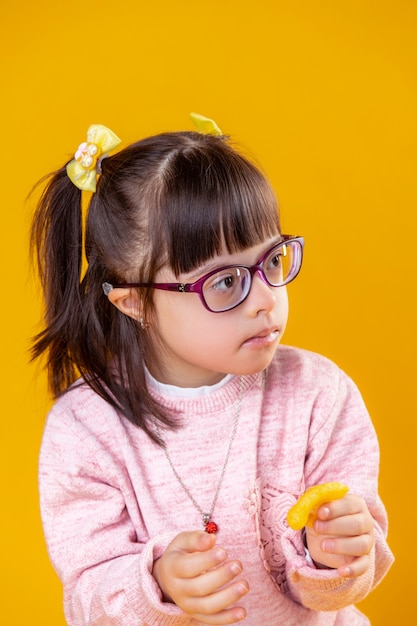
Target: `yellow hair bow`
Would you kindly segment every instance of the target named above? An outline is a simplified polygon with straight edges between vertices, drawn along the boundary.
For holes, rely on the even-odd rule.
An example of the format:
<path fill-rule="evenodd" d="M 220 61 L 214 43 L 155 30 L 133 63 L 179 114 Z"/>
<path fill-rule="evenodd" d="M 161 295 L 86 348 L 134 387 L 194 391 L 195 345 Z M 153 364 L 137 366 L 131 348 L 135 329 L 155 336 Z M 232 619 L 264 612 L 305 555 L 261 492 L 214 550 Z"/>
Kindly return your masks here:
<path fill-rule="evenodd" d="M 199 132 L 206 134 L 211 134 L 219 136 L 223 134 L 222 132 L 214 120 L 203 116 L 197 113 L 192 113 L 189 114 L 191 118 Z"/>
<path fill-rule="evenodd" d="M 107 153 L 117 147 L 122 142 L 110 129 L 100 124 L 94 124 L 89 127 L 87 133 L 87 141 L 80 144 L 74 156 L 74 158 L 67 166 L 67 173 L 69 178 L 79 189 L 94 192 L 96 191 L 96 181 L 98 173 L 98 165 Z"/>

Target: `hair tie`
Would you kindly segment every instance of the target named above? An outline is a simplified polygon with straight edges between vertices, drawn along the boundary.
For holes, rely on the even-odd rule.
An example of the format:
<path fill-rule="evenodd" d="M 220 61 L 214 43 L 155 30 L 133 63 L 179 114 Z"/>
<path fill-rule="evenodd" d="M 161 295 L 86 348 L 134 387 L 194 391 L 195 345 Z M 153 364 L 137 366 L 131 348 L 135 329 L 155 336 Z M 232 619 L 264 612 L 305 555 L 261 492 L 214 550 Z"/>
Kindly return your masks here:
<path fill-rule="evenodd" d="M 89 127 L 87 133 L 87 141 L 81 143 L 76 152 L 72 161 L 68 164 L 66 168 L 68 176 L 75 186 L 82 190 L 95 192 L 97 176 L 101 173 L 101 161 L 108 155 L 107 153 L 116 148 L 122 141 L 108 128 L 100 124 L 94 124 Z"/>
<path fill-rule="evenodd" d="M 190 112 L 190 116 L 197 129 L 201 133 L 206 134 L 210 134 L 220 136 L 223 134 L 222 132 L 214 120 L 203 116 L 197 113 Z"/>

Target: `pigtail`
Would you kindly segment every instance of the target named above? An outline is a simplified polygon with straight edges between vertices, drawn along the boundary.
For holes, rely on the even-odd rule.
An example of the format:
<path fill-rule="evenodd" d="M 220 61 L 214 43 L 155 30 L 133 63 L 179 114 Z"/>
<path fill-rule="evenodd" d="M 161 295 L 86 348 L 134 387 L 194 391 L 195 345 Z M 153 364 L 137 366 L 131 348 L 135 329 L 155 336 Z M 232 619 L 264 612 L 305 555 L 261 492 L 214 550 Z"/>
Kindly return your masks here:
<path fill-rule="evenodd" d="M 81 193 L 68 178 L 65 167 L 52 174 L 39 200 L 32 225 L 31 236 L 31 248 L 41 281 L 45 303 L 45 329 L 33 338 L 32 359 L 47 354 L 46 363 L 50 388 L 54 395 L 58 395 L 74 381 L 77 376 L 77 369 L 71 357 L 72 345 L 76 338 L 81 319 L 80 284 L 82 257 L 82 226 Z"/>

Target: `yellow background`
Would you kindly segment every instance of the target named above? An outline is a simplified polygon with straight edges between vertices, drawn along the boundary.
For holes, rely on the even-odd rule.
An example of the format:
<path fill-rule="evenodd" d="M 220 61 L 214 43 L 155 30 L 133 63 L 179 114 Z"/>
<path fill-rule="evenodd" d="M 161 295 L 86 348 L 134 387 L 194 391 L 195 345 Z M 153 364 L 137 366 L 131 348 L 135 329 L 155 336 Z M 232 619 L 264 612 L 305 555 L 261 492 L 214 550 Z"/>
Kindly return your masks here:
<path fill-rule="evenodd" d="M 61 165 L 84 139 L 89 123 L 105 123 L 127 143 L 154 132 L 192 128 L 187 114 L 193 110 L 214 118 L 222 129 L 258 158 L 271 178 L 282 206 L 284 230 L 306 237 L 305 264 L 299 279 L 290 287 L 291 317 L 285 341 L 323 353 L 341 365 L 360 386 L 379 434 L 382 456 L 380 489 L 390 515 L 390 543 L 398 560 L 384 582 L 361 606 L 376 626 L 395 624 L 414 624 L 416 544 L 414 506 L 416 483 L 416 243 L 416 47 L 417 3 L 413 0 L 351 0 L 345 3 L 332 0 L 212 0 L 206 3 L 196 1 L 86 0 L 14 0 L 1 7 L 1 241 L 1 368 L 2 401 L 0 475 L 2 480 L 0 622 L 4 626 L 35 624 L 64 626 L 60 584 L 48 561 L 39 518 L 37 486 L 37 456 L 49 399 L 46 394 L 44 375 L 28 363 L 29 337 L 36 331 L 40 314 L 39 289 L 28 272 L 27 234 L 31 208 L 25 200 L 32 185 L 46 173 Z"/>

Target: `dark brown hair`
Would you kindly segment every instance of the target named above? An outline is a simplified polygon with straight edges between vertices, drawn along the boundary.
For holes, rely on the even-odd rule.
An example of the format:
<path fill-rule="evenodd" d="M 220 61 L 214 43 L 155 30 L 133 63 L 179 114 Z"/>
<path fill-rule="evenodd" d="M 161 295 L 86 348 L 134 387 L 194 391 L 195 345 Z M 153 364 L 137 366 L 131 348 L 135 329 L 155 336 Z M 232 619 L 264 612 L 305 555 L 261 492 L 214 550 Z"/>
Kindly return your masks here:
<path fill-rule="evenodd" d="M 144 366 L 145 360 L 155 358 L 149 338 L 136 321 L 118 311 L 103 294 L 102 283 L 151 282 L 162 265 L 168 264 L 176 275 L 193 270 L 220 251 L 225 243 L 229 252 L 245 249 L 279 233 L 279 217 L 274 193 L 260 169 L 229 145 L 225 138 L 190 132 L 160 134 L 140 141 L 103 160 L 102 171 L 87 211 L 84 243 L 81 193 L 67 177 L 65 166 L 50 176 L 37 207 L 32 226 L 31 241 L 44 292 L 45 302 L 45 329 L 34 338 L 33 359 L 46 354 L 50 388 L 55 397 L 66 391 L 81 375 L 88 385 L 126 417 L 155 438 L 147 418 L 151 413 L 164 424 L 173 425 L 147 391 Z M 152 315 L 152 289 L 142 289 L 145 316 Z M 83 244 L 88 264 L 85 274 L 81 277 Z"/>

